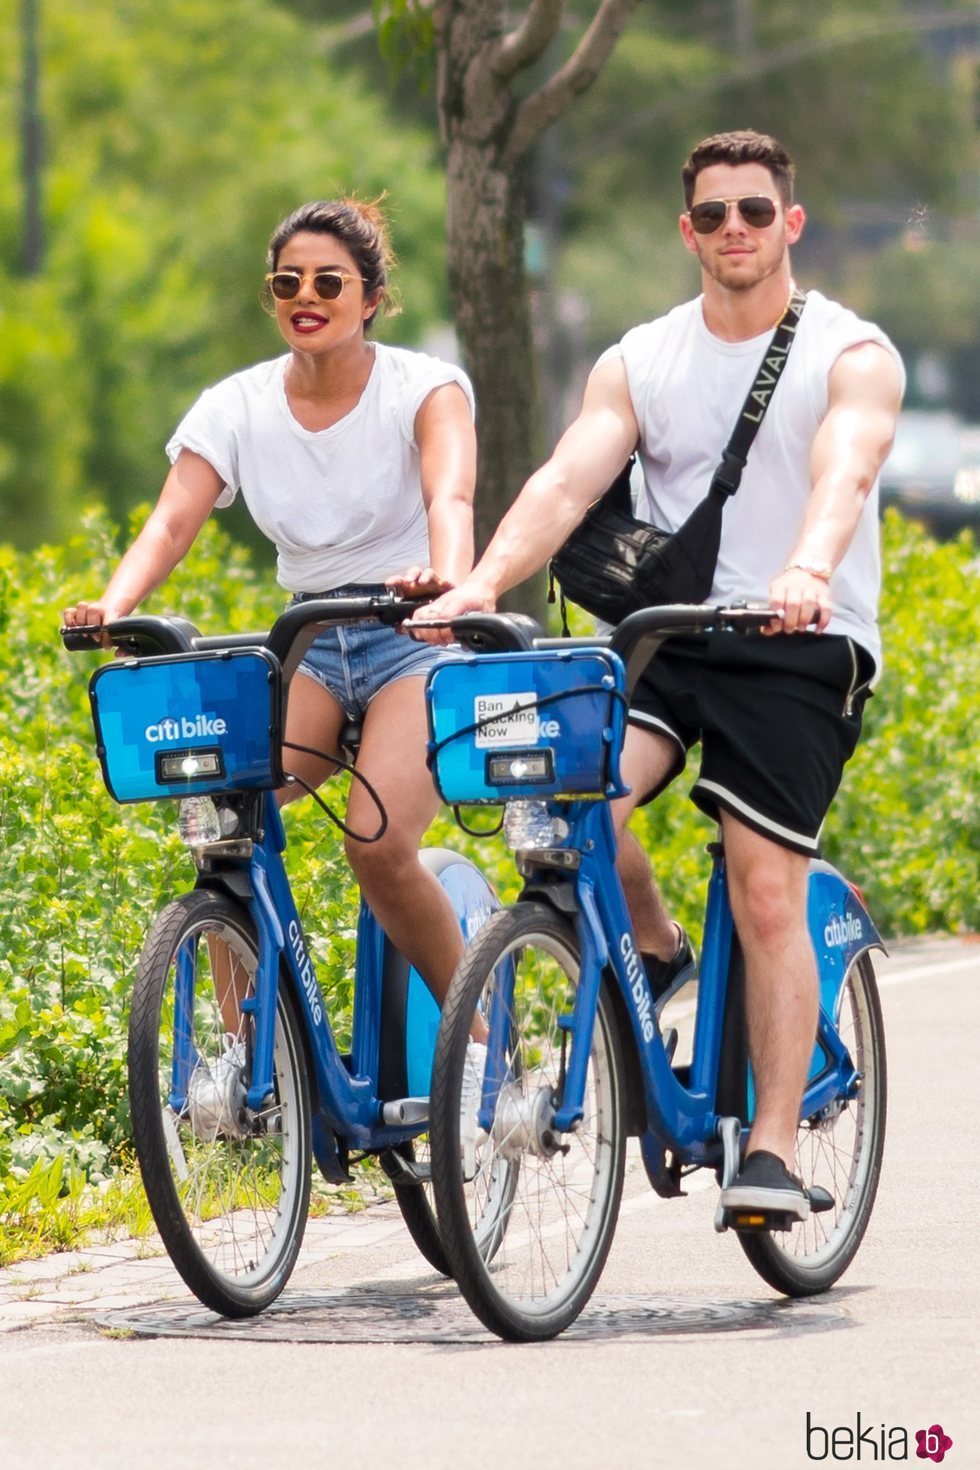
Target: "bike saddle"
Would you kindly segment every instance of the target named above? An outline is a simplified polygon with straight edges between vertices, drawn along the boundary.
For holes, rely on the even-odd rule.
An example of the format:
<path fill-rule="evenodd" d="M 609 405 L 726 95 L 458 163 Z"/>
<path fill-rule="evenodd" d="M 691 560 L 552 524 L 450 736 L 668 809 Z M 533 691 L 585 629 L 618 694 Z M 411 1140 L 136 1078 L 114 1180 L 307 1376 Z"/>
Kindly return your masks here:
<path fill-rule="evenodd" d="M 362 722 L 358 720 L 349 720 L 343 724 L 338 737 L 338 745 L 341 756 L 350 764 L 354 763 L 360 744 L 362 732 Z"/>

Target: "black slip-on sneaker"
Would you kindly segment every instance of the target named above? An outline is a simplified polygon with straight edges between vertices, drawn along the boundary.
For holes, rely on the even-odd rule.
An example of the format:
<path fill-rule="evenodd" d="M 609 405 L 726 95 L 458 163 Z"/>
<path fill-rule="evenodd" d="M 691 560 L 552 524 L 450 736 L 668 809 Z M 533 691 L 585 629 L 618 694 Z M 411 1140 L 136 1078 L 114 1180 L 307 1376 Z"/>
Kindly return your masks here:
<path fill-rule="evenodd" d="M 665 961 L 653 955 L 640 952 L 656 1006 L 659 1010 L 695 974 L 697 962 L 691 941 L 685 931 L 678 925 L 680 936 L 677 952 L 671 960 Z"/>
<path fill-rule="evenodd" d="M 790 1216 L 798 1220 L 805 1220 L 810 1212 L 810 1200 L 801 1180 L 788 1171 L 779 1157 L 766 1150 L 757 1150 L 746 1157 L 739 1173 L 728 1188 L 721 1192 L 721 1205 L 725 1210 L 737 1213 L 745 1212 L 766 1215 Z"/>

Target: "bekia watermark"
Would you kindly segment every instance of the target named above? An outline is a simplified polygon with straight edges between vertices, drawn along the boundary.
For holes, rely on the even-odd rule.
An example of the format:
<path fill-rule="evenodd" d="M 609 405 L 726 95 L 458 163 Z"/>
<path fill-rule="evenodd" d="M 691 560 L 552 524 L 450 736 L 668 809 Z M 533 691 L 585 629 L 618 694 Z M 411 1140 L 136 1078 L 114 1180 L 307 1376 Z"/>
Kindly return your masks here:
<path fill-rule="evenodd" d="M 907 1461 L 910 1457 L 910 1447 L 914 1443 L 913 1458 L 941 1463 L 953 1446 L 953 1441 L 938 1422 L 926 1429 L 915 1430 L 911 1438 L 904 1426 L 866 1423 L 858 1411 L 854 1424 L 826 1426 L 815 1421 L 811 1413 L 806 1411 L 806 1452 L 808 1460 L 819 1462 L 840 1461 L 868 1462 Z"/>

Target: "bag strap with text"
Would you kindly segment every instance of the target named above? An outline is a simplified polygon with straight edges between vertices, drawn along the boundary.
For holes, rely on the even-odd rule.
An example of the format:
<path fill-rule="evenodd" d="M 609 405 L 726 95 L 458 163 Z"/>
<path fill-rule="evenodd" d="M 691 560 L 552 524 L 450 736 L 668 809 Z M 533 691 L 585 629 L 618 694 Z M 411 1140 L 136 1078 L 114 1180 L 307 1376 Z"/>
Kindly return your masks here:
<path fill-rule="evenodd" d="M 709 490 L 728 498 L 737 492 L 751 446 L 762 422 L 791 350 L 806 301 L 806 294 L 795 285 L 785 311 L 774 331 L 719 465 L 714 474 Z"/>

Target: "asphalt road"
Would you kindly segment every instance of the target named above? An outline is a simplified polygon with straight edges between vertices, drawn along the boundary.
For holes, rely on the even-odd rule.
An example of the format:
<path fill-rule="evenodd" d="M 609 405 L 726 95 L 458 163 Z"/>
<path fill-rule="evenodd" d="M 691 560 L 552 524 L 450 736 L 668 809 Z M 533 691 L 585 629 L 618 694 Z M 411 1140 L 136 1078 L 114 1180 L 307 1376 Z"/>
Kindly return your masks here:
<path fill-rule="evenodd" d="M 980 1413 L 976 1388 L 980 1279 L 976 1185 L 980 944 L 946 940 L 903 948 L 880 968 L 890 1064 L 889 1126 L 883 1175 L 874 1217 L 858 1257 L 834 1291 L 803 1303 L 786 1303 L 754 1276 L 734 1237 L 713 1234 L 714 1187 L 697 1188 L 686 1200 L 659 1201 L 633 1167 L 614 1249 L 592 1304 L 568 1335 L 551 1344 L 512 1347 L 486 1337 L 448 1286 L 427 1270 L 386 1204 L 312 1240 L 280 1307 L 247 1326 L 221 1327 L 159 1271 L 121 1297 L 110 1270 L 85 1263 L 92 1294 L 84 1306 L 48 1296 L 42 1267 L 18 1274 L 24 1326 L 0 1312 L 0 1470 L 139 1470 L 145 1466 L 201 1470 L 230 1462 L 303 1470 L 342 1462 L 422 1470 L 527 1464 L 541 1470 L 612 1465 L 743 1470 L 790 1470 L 811 1464 L 940 1463 L 916 1457 L 916 1431 L 942 1426 L 950 1470 L 980 1466 Z"/>

